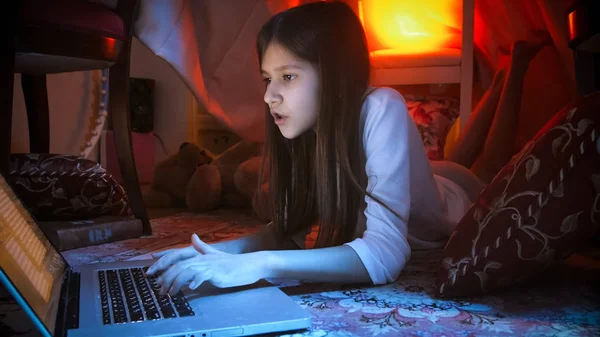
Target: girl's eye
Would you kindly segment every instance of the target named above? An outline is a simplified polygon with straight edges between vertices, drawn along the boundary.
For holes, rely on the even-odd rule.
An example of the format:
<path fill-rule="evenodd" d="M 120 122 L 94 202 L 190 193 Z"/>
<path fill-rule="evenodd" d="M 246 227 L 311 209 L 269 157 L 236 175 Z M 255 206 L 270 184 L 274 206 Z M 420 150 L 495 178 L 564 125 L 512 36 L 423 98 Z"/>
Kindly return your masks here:
<path fill-rule="evenodd" d="M 283 77 L 284 81 L 288 81 L 288 82 L 293 80 L 296 76 L 297 75 L 283 75 Z"/>
<path fill-rule="evenodd" d="M 271 83 L 271 79 L 269 78 L 264 78 L 263 80 L 267 85 Z"/>

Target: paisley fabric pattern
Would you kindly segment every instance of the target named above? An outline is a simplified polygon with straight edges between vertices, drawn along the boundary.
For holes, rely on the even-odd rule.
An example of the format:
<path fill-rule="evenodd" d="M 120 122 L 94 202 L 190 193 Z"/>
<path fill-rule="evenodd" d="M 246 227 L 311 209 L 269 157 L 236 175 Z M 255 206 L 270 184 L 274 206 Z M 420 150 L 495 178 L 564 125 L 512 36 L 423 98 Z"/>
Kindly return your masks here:
<path fill-rule="evenodd" d="M 330 284 L 271 279 L 271 281 L 312 314 L 312 327 L 307 331 L 283 335 L 312 337 L 335 336 L 473 336 L 598 336 L 600 332 L 600 292 L 594 286 L 599 279 L 598 266 L 599 253 L 592 252 L 578 260 L 555 266 L 540 277 L 542 281 L 519 287 L 498 294 L 450 300 L 435 297 L 435 274 L 441 255 L 441 250 L 415 251 L 399 279 L 394 283 L 382 286 L 371 286 L 351 284 Z M 184 214 L 151 220 L 154 235 L 63 252 L 63 256 L 73 265 L 144 258 L 144 254 L 174 246 L 188 245 L 191 233 L 196 232 L 207 242 L 227 240 L 251 233 L 265 225 L 250 214 L 221 210 L 203 214 Z M 0 336 L 38 336 L 12 299 L 5 294 L 0 296 Z M 313 246 L 316 231 L 307 237 L 307 246 Z"/>
<path fill-rule="evenodd" d="M 16 193 L 34 216 L 40 221 L 49 220 L 66 220 L 91 218 L 106 215 L 128 215 L 129 209 L 126 194 L 122 186 L 99 164 L 90 160 L 79 158 L 74 156 L 51 154 L 11 154 L 9 179 Z"/>
<path fill-rule="evenodd" d="M 456 227 L 445 248 L 442 262 L 437 275 L 437 294 L 443 296 L 472 296 L 515 285 L 539 273 L 555 260 L 559 260 L 579 249 L 600 229 L 600 154 L 596 149 L 596 140 L 600 131 L 600 91 L 570 104 L 557 114 L 498 174 L 482 193 Z"/>

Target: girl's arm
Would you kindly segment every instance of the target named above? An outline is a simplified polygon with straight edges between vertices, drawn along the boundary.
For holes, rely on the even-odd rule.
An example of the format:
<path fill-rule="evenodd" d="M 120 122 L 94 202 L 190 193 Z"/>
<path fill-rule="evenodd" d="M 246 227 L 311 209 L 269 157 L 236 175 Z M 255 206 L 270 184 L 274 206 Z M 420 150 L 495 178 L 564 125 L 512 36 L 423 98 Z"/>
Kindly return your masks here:
<path fill-rule="evenodd" d="M 278 278 L 295 279 L 316 282 L 355 283 L 371 283 L 371 277 L 353 248 L 346 245 L 328 248 L 305 250 L 262 251 L 244 254 L 229 254 L 201 241 L 196 235 L 192 235 L 193 249 L 200 253 L 196 256 L 172 265 L 165 256 L 149 268 L 147 275 L 157 275 L 157 282 L 161 287 L 160 293 L 165 295 L 168 291 L 172 295 L 178 293 L 183 286 L 187 285 L 191 289 L 195 289 L 204 282 L 209 282 L 218 287 L 235 287 L 254 283 L 262 278 Z"/>
<path fill-rule="evenodd" d="M 264 265 L 264 277 L 271 278 L 277 278 L 294 279 L 315 282 L 362 283 L 371 283 L 371 279 L 361 260 L 352 247 L 344 245 L 334 247 L 317 249 L 299 250 L 263 251 L 252 253 L 256 255 L 256 261 L 263 261 Z"/>
<path fill-rule="evenodd" d="M 235 255 L 242 255 L 246 256 L 250 253 L 265 250 L 272 250 L 285 249 L 292 250 L 301 248 L 290 238 L 278 243 L 273 232 L 268 226 L 255 233 L 235 239 L 208 245 L 205 245 L 220 252 Z M 152 257 L 159 260 L 155 264 L 161 265 L 160 270 L 164 269 L 187 260 L 200 256 L 200 252 L 191 245 L 186 247 L 170 249 L 152 254 Z"/>
<path fill-rule="evenodd" d="M 287 239 L 281 242 L 277 242 L 274 234 L 270 227 L 266 226 L 255 233 L 235 239 L 212 244 L 210 245 L 220 251 L 231 254 L 239 254 L 248 253 L 266 250 L 277 250 L 286 249 L 290 250 L 299 249 L 292 239 Z"/>

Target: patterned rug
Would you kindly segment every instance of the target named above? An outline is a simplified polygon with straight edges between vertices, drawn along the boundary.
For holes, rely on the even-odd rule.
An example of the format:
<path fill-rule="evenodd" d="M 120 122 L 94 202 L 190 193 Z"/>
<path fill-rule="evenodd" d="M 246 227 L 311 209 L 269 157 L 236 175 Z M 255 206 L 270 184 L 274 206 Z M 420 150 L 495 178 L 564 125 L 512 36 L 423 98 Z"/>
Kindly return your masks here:
<path fill-rule="evenodd" d="M 148 236 L 95 246 L 86 247 L 68 251 L 62 253 L 71 266 L 78 266 L 82 264 L 101 262 L 107 262 L 127 260 L 133 258 L 139 258 L 148 257 L 150 253 L 173 247 L 186 246 L 190 244 L 191 236 L 195 232 L 204 242 L 218 242 L 252 233 L 265 224 L 248 212 L 237 210 L 218 210 L 213 212 L 199 214 L 185 213 L 151 220 L 152 235 Z"/>
<path fill-rule="evenodd" d="M 441 300 L 434 297 L 434 276 L 440 254 L 439 250 L 415 252 L 396 283 L 383 286 L 346 285 L 300 282 L 274 279 L 270 280 L 312 314 L 312 326 L 310 330 L 293 336 L 382 336 L 562 336 L 600 336 L 600 293 L 595 286 L 600 278 L 599 255 L 574 256 L 566 263 L 554 266 L 538 278 L 525 285 L 500 293 L 480 297 L 455 300 Z M 264 224 L 248 214 L 219 211 L 202 215 L 182 214 L 152 221 L 153 235 L 146 237 L 64 252 L 65 258 L 73 265 L 106 261 L 106 262 L 139 258 L 151 252 L 174 246 L 188 245 L 192 233 L 198 233 L 203 240 L 213 243 L 251 233 Z M 30 326 L 17 305 L 8 295 L 0 296 L 0 336 L 39 336 Z M 314 238 L 314 232 L 309 238 L 308 246 Z"/>
<path fill-rule="evenodd" d="M 393 284 L 374 287 L 297 283 L 279 283 L 281 289 L 310 311 L 313 317 L 313 329 L 301 336 L 471 336 L 600 336 L 600 292 L 594 287 L 598 282 L 598 271 L 582 272 L 579 268 L 563 265 L 548 271 L 532 284 L 494 295 L 456 300 L 440 300 L 434 297 L 434 278 L 440 251 L 415 252 L 397 282 Z"/>

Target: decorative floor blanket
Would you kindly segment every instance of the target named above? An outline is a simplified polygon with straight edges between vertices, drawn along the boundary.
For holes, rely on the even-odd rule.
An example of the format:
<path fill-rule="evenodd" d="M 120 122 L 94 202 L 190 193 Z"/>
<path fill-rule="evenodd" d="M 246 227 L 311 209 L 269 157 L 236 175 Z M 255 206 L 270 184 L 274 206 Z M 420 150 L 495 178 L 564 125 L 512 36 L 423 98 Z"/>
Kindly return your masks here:
<path fill-rule="evenodd" d="M 434 298 L 434 277 L 440 254 L 440 250 L 416 251 L 396 282 L 383 286 L 376 286 L 311 283 L 273 279 L 269 280 L 284 291 L 312 314 L 312 329 L 296 336 L 503 336 L 507 335 L 526 336 L 600 336 L 600 292 L 594 287 L 599 278 L 598 256 L 569 260 L 574 262 L 553 266 L 537 279 L 525 285 L 500 293 L 475 298 L 448 300 Z M 145 237 L 62 252 L 72 266 L 84 264 L 146 258 L 149 253 L 170 247 L 187 245 L 194 231 L 207 243 L 230 239 L 253 232 L 264 225 L 249 214 L 233 213 L 229 211 L 220 211 L 200 215 L 183 214 L 152 220 L 153 235 Z M 0 296 L 0 336 L 39 336 L 19 307 L 3 290 Z M 315 239 L 311 234 L 307 240 Z"/>

